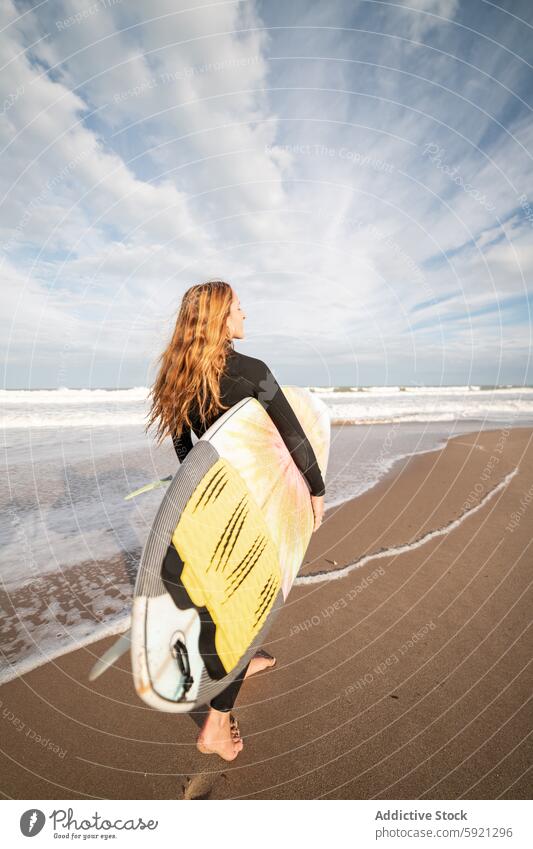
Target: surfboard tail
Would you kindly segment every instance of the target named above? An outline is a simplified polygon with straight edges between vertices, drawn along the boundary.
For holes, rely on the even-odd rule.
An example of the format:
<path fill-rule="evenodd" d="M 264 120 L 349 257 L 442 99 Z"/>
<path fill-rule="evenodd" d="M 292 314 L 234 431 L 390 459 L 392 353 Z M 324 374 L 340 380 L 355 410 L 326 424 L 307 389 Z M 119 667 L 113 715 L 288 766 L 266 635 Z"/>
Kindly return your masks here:
<path fill-rule="evenodd" d="M 111 647 L 96 661 L 89 674 L 89 680 L 94 681 L 104 673 L 108 669 L 124 654 L 131 648 L 131 628 L 128 631 L 121 635 Z"/>
<path fill-rule="evenodd" d="M 172 480 L 173 476 L 171 475 L 166 477 L 149 483 L 132 492 L 125 496 L 124 495 L 124 500 L 129 500 L 139 495 L 152 490 L 165 486 Z"/>

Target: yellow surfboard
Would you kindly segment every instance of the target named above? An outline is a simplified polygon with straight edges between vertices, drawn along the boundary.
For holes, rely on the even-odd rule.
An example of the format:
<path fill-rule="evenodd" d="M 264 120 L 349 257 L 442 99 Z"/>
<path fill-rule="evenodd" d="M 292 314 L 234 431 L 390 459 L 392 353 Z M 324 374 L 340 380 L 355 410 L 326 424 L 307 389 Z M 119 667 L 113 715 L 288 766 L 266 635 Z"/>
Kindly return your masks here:
<path fill-rule="evenodd" d="M 207 702 L 228 686 L 255 653 L 288 593 L 301 566 L 314 527 L 308 484 L 294 463 L 281 435 L 258 400 L 247 397 L 223 414 L 195 444 L 176 473 L 162 501 L 144 549 L 135 587 L 132 614 L 131 651 L 134 682 L 138 695 L 151 706 L 168 712 L 185 712 Z M 329 455 L 330 419 L 326 404 L 306 389 L 284 386 L 283 390 L 312 445 L 324 479 Z"/>

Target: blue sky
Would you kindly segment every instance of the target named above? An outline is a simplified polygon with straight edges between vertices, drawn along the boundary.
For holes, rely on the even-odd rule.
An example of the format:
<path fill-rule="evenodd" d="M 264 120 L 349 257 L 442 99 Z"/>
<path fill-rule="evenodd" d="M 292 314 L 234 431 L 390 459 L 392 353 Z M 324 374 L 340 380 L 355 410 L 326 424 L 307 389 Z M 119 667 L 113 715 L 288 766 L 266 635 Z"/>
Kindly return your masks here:
<path fill-rule="evenodd" d="M 531 333 L 533 250 L 533 10 L 529 1 L 496 3 L 485 0 L 408 0 L 404 2 L 182 2 L 178 0 L 99 0 L 29 3 L 2 0 L 0 124 L 2 198 L 0 221 L 2 276 L 0 311 L 4 387 L 125 386 L 149 384 L 185 289 L 205 279 L 225 279 L 235 287 L 246 313 L 246 337 L 237 349 L 267 361 L 281 382 L 310 385 L 361 384 L 532 384 Z"/>

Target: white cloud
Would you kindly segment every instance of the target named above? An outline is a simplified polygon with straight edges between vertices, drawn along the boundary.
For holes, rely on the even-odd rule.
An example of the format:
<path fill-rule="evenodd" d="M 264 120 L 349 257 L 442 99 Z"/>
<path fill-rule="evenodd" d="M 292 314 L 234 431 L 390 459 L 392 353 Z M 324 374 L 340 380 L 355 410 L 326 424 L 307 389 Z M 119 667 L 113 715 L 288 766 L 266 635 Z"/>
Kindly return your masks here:
<path fill-rule="evenodd" d="M 453 20 L 458 8 L 458 0 L 408 0 L 400 4 L 406 7 L 406 12 L 409 16 L 409 35 L 414 40 L 420 40 L 432 29 L 447 22 Z M 407 13 L 407 9 L 412 10 Z"/>
<path fill-rule="evenodd" d="M 524 84 L 524 68 L 501 50 L 453 25 L 462 12 L 456 0 L 410 0 L 406 8 L 361 3 L 353 15 L 350 4 L 338 4 L 341 30 L 328 28 L 333 19 L 327 5 L 294 4 L 279 18 L 269 4 L 231 3 L 188 10 L 184 2 L 109 3 L 86 15 L 87 3 L 43 4 L 18 19 L 14 4 L 4 0 L 3 7 L 11 23 L 0 40 L 0 59 L 10 65 L 0 81 L 2 163 L 4 202 L 0 209 L 0 241 L 8 249 L 1 305 L 7 327 L 13 317 L 17 341 L 8 354 L 20 358 L 38 341 L 40 356 L 53 362 L 61 334 L 75 327 L 78 351 L 138 361 L 156 350 L 185 287 L 202 279 L 220 277 L 234 283 L 247 310 L 248 350 L 267 358 L 274 337 L 278 359 L 302 363 L 324 356 L 332 367 L 358 355 L 362 361 L 398 360 L 402 346 L 417 347 L 417 320 L 444 317 L 522 292 L 533 268 L 529 225 L 518 210 L 518 192 L 533 193 L 530 154 L 533 129 L 516 96 Z M 471 348 L 460 320 L 446 325 L 446 351 L 459 361 Z M 502 42 L 517 37 L 516 21 L 497 14 Z M 423 153 L 429 143 L 441 149 L 440 166 Z M 437 360 L 434 343 L 421 328 L 427 356 Z M 434 297 L 440 303 L 411 314 L 413 306 Z M 409 47 L 404 38 L 426 41 L 427 48 Z M 473 319 L 483 335 L 491 318 Z M 363 31 L 381 28 L 384 35 L 372 36 Z M 14 309 L 22 289 L 24 309 Z"/>

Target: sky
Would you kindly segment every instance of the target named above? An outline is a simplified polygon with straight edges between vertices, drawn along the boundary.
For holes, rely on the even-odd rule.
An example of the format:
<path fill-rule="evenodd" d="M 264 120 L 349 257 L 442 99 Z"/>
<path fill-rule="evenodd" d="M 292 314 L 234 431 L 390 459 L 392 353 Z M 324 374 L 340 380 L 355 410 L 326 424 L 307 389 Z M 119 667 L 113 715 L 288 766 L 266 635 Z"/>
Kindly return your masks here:
<path fill-rule="evenodd" d="M 235 288 L 245 312 L 246 339 L 235 341 L 236 349 L 266 361 L 281 382 L 308 385 L 532 385 L 531 328 L 533 253 L 533 7 L 528 0 L 407 0 L 398 3 L 373 0 L 202 2 L 175 0 L 84 0 L 30 2 L 0 1 L 0 192 L 0 330 L 4 388 L 124 387 L 149 385 L 187 287 L 205 280 L 224 279 Z"/>

